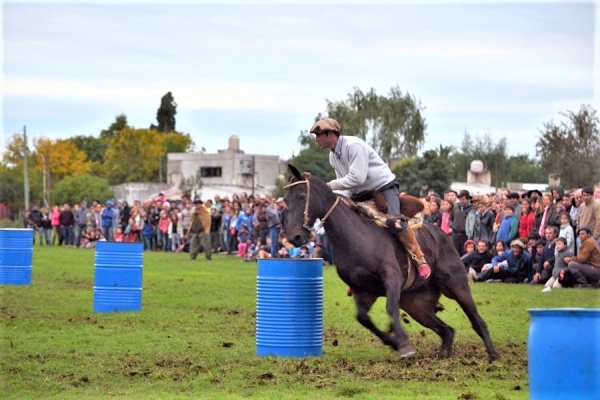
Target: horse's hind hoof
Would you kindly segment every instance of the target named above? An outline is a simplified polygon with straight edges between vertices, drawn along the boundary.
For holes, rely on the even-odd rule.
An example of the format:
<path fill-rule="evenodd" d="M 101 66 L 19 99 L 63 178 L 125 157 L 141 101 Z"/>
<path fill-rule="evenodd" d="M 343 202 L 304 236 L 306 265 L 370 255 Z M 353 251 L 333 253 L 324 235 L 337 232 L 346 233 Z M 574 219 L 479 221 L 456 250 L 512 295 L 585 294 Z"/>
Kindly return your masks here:
<path fill-rule="evenodd" d="M 415 355 L 416 354 L 416 350 L 414 346 L 411 344 L 410 344 L 402 346 L 399 350 L 400 356 L 400 358 L 406 359 L 404 358 L 409 358 Z"/>

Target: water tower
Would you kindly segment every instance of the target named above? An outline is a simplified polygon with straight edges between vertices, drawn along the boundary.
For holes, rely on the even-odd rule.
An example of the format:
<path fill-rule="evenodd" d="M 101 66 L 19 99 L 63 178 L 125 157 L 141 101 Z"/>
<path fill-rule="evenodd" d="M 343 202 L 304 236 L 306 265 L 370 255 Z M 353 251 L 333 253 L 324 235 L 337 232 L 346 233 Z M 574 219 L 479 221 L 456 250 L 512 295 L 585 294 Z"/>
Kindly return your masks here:
<path fill-rule="evenodd" d="M 470 165 L 470 168 L 467 174 L 467 183 L 472 184 L 478 184 L 490 186 L 491 184 L 491 174 L 487 169 L 484 163 L 480 160 L 473 160 Z"/>

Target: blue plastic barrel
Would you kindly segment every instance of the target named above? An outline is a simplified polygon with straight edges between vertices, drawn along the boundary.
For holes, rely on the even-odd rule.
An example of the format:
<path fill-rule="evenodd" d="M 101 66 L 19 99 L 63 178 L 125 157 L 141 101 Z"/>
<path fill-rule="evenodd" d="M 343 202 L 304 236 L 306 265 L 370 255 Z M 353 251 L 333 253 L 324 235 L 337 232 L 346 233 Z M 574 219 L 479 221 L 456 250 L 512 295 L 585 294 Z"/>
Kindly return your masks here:
<path fill-rule="evenodd" d="M 142 287 L 143 253 L 143 243 L 109 242 L 97 242 L 95 252 L 94 312 L 125 312 L 141 310 Z"/>
<path fill-rule="evenodd" d="M 528 341 L 528 364 L 530 395 L 531 400 L 542 399 L 546 400 L 571 399 L 600 399 L 600 309 L 570 308 L 558 308 L 556 309 L 528 309 L 531 319 Z"/>
<path fill-rule="evenodd" d="M 322 352 L 323 330 L 323 284 L 322 259 L 258 259 L 257 289 L 256 344 L 258 356 L 301 357 L 320 356 Z"/>
<path fill-rule="evenodd" d="M 33 243 L 34 231 L 31 229 L 0 229 L 0 285 L 30 285 L 32 278 L 32 265 Z"/>

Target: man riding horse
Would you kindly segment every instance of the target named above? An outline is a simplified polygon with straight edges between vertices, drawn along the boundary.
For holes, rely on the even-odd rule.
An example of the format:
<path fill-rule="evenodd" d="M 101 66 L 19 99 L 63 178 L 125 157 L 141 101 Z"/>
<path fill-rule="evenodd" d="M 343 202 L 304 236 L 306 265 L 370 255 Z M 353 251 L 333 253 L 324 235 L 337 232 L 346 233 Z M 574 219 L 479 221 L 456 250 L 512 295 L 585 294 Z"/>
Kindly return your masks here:
<path fill-rule="evenodd" d="M 386 224 L 390 230 L 413 256 L 418 266 L 419 276 L 424 279 L 428 279 L 431 273 L 431 268 L 428 264 L 411 228 L 406 225 L 401 229 L 397 228 L 396 220 L 401 216 L 399 192 L 399 186 L 394 175 L 388 166 L 371 146 L 358 137 L 341 135 L 341 125 L 333 118 L 324 118 L 315 123 L 310 132 L 316 134 L 316 141 L 320 147 L 330 149 L 329 160 L 336 173 L 336 178 L 326 184 L 333 190 L 341 190 L 353 195 L 366 192 L 377 191 L 384 195 L 387 205 L 387 214 L 392 217 Z"/>

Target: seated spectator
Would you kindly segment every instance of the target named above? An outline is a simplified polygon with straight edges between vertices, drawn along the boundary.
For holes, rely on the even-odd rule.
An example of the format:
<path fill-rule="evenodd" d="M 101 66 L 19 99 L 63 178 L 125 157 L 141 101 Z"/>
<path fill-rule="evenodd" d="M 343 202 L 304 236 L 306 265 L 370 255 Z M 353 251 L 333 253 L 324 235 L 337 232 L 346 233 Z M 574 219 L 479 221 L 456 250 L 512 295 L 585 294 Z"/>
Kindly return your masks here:
<path fill-rule="evenodd" d="M 491 281 L 498 282 L 502 281 L 506 282 L 515 283 L 522 282 L 530 275 L 532 267 L 532 256 L 525 251 L 525 246 L 519 239 L 511 241 L 510 249 L 505 251 L 501 255 L 493 257 L 492 262 L 484 266 L 481 273 L 476 276 L 476 281 Z"/>
<path fill-rule="evenodd" d="M 466 240 L 463 246 L 464 248 L 464 252 L 465 252 L 461 258 L 462 259 L 464 263 L 464 258 L 467 257 L 475 252 L 475 243 L 473 240 L 469 239 L 467 240 Z"/>
<path fill-rule="evenodd" d="M 535 255 L 537 242 L 541 239 L 538 233 L 536 232 L 532 232 L 527 238 L 526 244 L 526 249 L 530 254 Z"/>
<path fill-rule="evenodd" d="M 310 256 L 309 247 L 306 245 L 302 245 L 300 249 L 300 253 L 298 256 L 298 258 L 306 259 L 310 258 Z"/>
<path fill-rule="evenodd" d="M 589 228 L 582 228 L 578 230 L 578 236 L 581 241 L 581 245 L 577 256 L 570 257 L 566 257 L 565 260 L 568 264 L 567 271 L 569 271 L 575 281 L 576 286 L 581 287 L 586 287 L 590 284 L 594 286 L 598 286 L 600 282 L 600 247 L 595 241 Z"/>
<path fill-rule="evenodd" d="M 123 232 L 121 227 L 117 227 L 116 230 L 116 232 L 114 236 L 114 241 L 117 242 L 124 242 L 125 238 L 125 236 Z"/>
<path fill-rule="evenodd" d="M 473 252 L 467 257 L 463 259 L 463 263 L 467 270 L 467 274 L 470 281 L 474 281 L 478 273 L 480 273 L 484 265 L 491 263 L 493 256 L 489 249 L 488 242 L 484 240 L 480 240 L 477 244 L 477 251 Z"/>
<path fill-rule="evenodd" d="M 568 247 L 566 238 L 562 237 L 558 237 L 555 242 L 556 251 L 554 267 L 552 271 L 552 275 L 548 281 L 546 282 L 545 287 L 541 292 L 548 292 L 552 290 L 552 288 L 561 288 L 562 286 L 559 281 L 559 277 L 562 271 L 564 275 L 564 271 L 567 267 L 567 263 L 565 262 L 565 258 L 573 256 L 573 253 Z"/>
<path fill-rule="evenodd" d="M 505 244 L 503 241 L 499 240 L 500 241 L 496 241 L 494 245 L 494 254 L 499 255 L 500 255 L 506 251 L 507 249 Z"/>
<path fill-rule="evenodd" d="M 530 282 L 532 284 L 544 284 L 551 278 L 555 260 L 555 242 L 558 229 L 554 226 L 548 226 L 545 230 L 545 235 L 546 243 L 543 248 L 541 255 L 534 269 L 534 273 Z"/>

